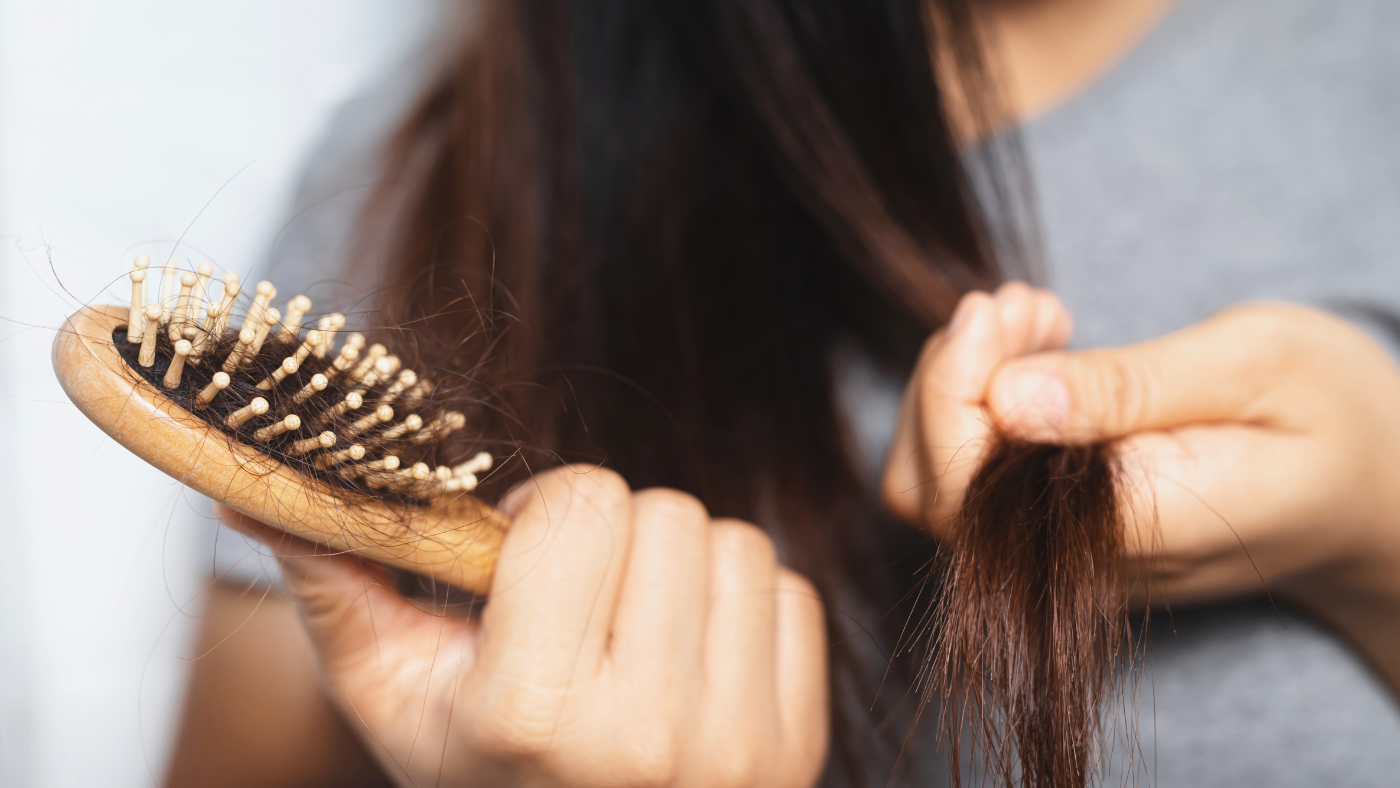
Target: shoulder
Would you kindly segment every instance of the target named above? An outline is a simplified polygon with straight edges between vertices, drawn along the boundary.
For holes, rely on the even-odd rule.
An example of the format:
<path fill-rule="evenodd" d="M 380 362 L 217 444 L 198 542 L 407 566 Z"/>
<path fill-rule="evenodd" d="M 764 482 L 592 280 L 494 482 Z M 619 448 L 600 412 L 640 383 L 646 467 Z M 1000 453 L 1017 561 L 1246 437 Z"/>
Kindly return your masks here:
<path fill-rule="evenodd" d="M 337 303 L 357 295 L 344 281 L 356 233 L 355 228 L 368 196 L 383 177 L 381 150 L 422 90 L 431 72 L 431 63 L 416 58 L 391 69 L 331 112 L 318 138 L 307 155 L 288 212 L 271 245 L 264 268 L 282 290 L 307 293 L 314 302 Z"/>

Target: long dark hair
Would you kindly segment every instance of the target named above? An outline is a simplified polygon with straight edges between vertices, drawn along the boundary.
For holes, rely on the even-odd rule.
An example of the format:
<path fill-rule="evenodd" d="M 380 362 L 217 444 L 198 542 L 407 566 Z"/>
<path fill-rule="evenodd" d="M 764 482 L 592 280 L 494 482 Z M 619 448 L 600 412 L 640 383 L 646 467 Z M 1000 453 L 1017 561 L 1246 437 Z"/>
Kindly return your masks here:
<path fill-rule="evenodd" d="M 827 600 L 832 646 L 833 747 L 829 784 L 882 784 L 890 779 L 916 704 L 908 691 L 917 666 L 893 651 L 933 547 L 923 535 L 882 515 L 861 475 L 833 385 L 833 347 L 846 340 L 883 365 L 906 370 L 923 338 L 943 323 L 960 294 L 1015 273 L 1004 252 L 1015 244 L 1014 174 L 993 144 L 976 157 L 961 151 L 945 107 L 951 91 L 978 127 L 995 117 L 970 0 L 689 0 L 510 0 L 486 4 L 389 146 L 385 182 L 366 212 L 362 256 L 384 277 L 391 316 L 482 392 L 471 428 L 499 455 L 517 453 L 487 495 L 558 459 L 607 463 L 637 487 L 664 485 L 695 493 L 716 516 L 745 517 L 769 531 L 784 562 L 813 580 Z M 931 748 L 919 747 L 899 774 L 927 777 Z"/>

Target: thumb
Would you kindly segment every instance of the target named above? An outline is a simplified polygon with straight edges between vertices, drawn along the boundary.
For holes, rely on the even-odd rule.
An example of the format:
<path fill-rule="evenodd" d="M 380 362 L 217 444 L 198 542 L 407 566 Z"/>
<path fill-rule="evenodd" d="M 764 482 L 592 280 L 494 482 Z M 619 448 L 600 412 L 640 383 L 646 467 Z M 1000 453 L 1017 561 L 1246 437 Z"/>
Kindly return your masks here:
<path fill-rule="evenodd" d="M 1009 360 L 993 373 L 985 393 L 988 410 L 999 429 L 1010 435 L 1034 442 L 1072 444 L 1109 440 L 1138 432 L 1173 428 L 1189 424 L 1228 421 L 1254 421 L 1261 417 L 1256 408 L 1264 386 L 1278 382 L 1274 375 L 1257 374 L 1273 354 L 1268 343 L 1252 342 L 1247 332 L 1233 332 L 1227 319 L 1216 318 L 1158 339 L 1124 347 L 1076 352 L 1051 352 Z"/>

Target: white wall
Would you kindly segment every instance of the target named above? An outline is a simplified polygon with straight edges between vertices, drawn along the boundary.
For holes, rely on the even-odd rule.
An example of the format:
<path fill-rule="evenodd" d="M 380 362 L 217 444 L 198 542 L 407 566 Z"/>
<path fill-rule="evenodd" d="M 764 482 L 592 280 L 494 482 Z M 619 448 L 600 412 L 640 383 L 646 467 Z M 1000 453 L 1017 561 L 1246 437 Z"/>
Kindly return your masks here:
<path fill-rule="evenodd" d="M 206 568 L 201 560 L 204 523 L 191 516 L 190 498 L 175 483 L 133 459 L 90 426 L 67 401 L 50 373 L 48 350 L 55 329 L 80 301 L 124 300 L 122 276 L 137 250 L 163 261 L 184 232 L 174 258 L 189 265 L 204 260 L 245 272 L 263 254 L 278 229 L 300 158 L 319 132 L 329 110 L 376 73 L 413 50 L 441 0 L 127 0 L 0 0 L 0 786 L 145 786 L 159 783 L 171 737 Z"/>

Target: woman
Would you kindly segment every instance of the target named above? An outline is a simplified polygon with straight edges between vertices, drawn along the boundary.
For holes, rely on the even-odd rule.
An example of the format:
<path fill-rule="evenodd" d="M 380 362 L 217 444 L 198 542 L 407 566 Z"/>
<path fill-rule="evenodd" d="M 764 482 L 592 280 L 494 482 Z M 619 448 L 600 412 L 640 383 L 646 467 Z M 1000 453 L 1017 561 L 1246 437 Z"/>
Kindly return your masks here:
<path fill-rule="evenodd" d="M 1389 153 L 1385 30 L 1400 21 L 1384 4 L 1047 0 L 992 3 L 491 3 L 388 143 L 383 184 L 365 204 L 358 261 L 388 285 L 392 311 L 426 341 L 470 349 L 448 364 L 481 380 L 492 405 L 481 432 L 516 457 L 496 484 L 516 522 L 480 618 L 434 616 L 403 600 L 349 558 L 309 557 L 310 548 L 231 515 L 230 524 L 275 547 L 337 707 L 397 784 L 794 785 L 941 781 L 948 771 L 911 695 L 921 634 L 904 628 L 921 603 L 922 570 L 994 424 L 1008 433 L 1059 443 L 1119 438 L 1130 472 L 1129 550 L 1147 559 L 1158 601 L 1214 600 L 1268 589 L 1333 625 L 1392 687 L 1400 684 L 1400 485 L 1400 372 L 1374 338 L 1400 300 L 1379 211 L 1399 196 L 1400 159 Z M 1106 773 L 1188 784 L 1390 779 L 1400 718 L 1388 694 L 1331 635 L 1285 609 L 1249 602 L 1172 615 L 1182 634 L 1155 625 L 1150 680 L 1124 703 L 1150 705 L 1137 721 L 1147 750 L 1107 751 Z M 1019 122 L 1044 216 L 1031 223 L 1009 121 Z M 888 379 L 908 378 L 897 420 L 878 416 Z M 1087 347 L 1161 338 L 1112 350 L 1066 351 L 1072 312 Z M 1042 249 L 1047 279 L 1066 300 L 1004 279 L 1037 275 Z M 1353 318 L 1299 306 L 1222 306 L 1262 296 L 1306 302 Z"/>

